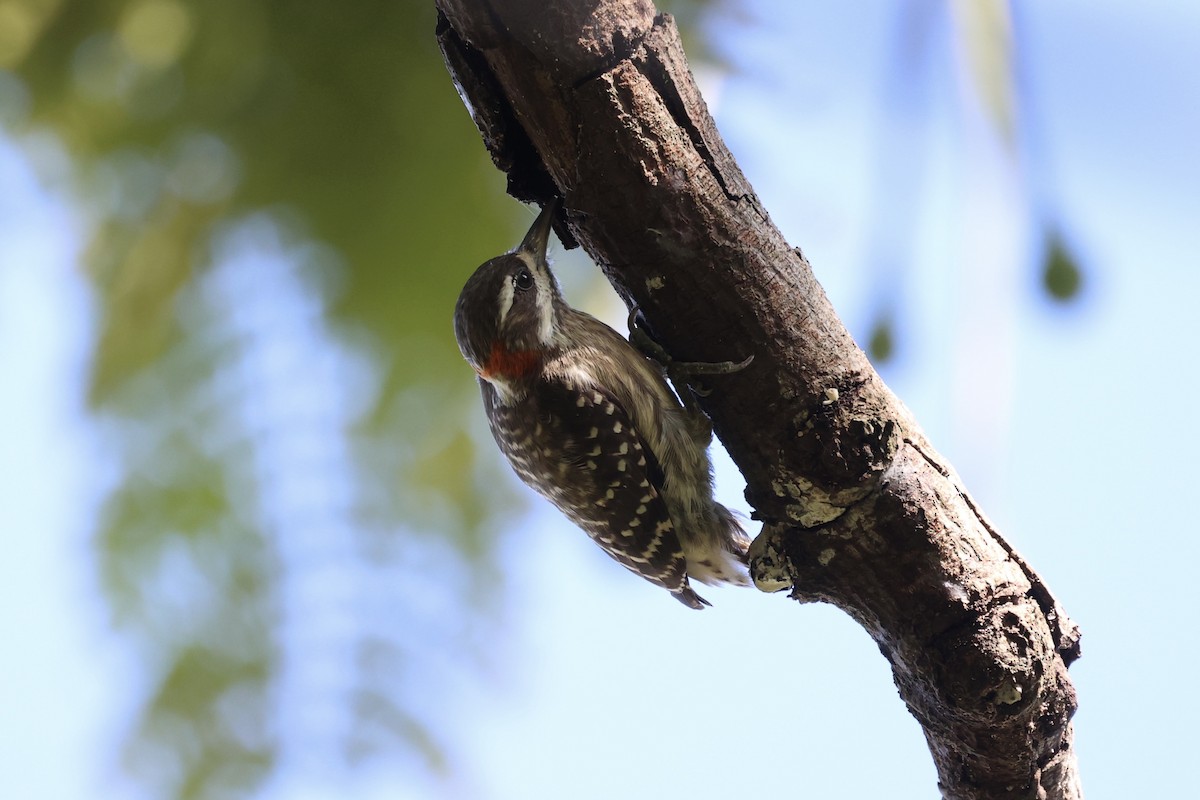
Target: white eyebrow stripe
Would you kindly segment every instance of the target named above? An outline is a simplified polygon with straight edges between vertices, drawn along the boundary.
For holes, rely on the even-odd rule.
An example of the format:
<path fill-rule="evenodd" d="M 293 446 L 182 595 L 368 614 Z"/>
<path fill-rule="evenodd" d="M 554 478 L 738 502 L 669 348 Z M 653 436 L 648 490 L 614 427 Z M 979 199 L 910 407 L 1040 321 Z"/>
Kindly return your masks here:
<path fill-rule="evenodd" d="M 552 344 L 554 314 L 552 300 L 552 290 L 549 275 L 542 270 L 535 270 L 536 303 L 539 315 L 539 338 L 544 347 Z"/>
<path fill-rule="evenodd" d="M 552 283 L 553 279 L 549 274 L 548 270 L 538 265 L 532 255 L 519 249 L 513 253 L 527 265 L 535 280 L 535 288 L 536 294 L 535 301 L 538 312 L 539 325 L 538 330 L 539 341 L 544 346 L 548 346 L 552 343 L 554 332 L 554 318 L 553 299 L 554 291 Z M 509 305 L 512 301 L 511 282 L 509 288 Z"/>
<path fill-rule="evenodd" d="M 502 326 L 513 304 L 515 291 L 512 279 L 506 279 L 502 284 L 499 299 L 499 308 L 498 327 Z"/>

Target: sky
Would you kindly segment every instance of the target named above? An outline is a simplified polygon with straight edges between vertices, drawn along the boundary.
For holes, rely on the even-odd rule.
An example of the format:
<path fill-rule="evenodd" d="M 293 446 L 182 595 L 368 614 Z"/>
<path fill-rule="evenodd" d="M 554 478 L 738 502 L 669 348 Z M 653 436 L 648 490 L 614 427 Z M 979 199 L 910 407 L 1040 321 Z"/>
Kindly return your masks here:
<path fill-rule="evenodd" d="M 65 207 L 38 183 L 23 156 L 7 141 L 0 143 L 0 309 L 0 364 L 4 365 L 4 391 L 0 392 L 0 436 L 7 446 L 0 448 L 0 533 L 9 552 L 0 567 L 0 637 L 10 644 L 0 665 L 0 703 L 6 721 L 0 725 L 0 748 L 7 766 L 0 782 L 0 797 L 86 798 L 93 795 L 97 784 L 108 780 L 110 754 L 98 744 L 114 736 L 118 718 L 133 700 L 131 682 L 137 667 L 106 630 L 107 620 L 84 546 L 99 505 L 105 468 L 83 414 L 82 375 L 92 314 L 87 287 L 76 266 L 81 245 L 80 230 Z"/>
<path fill-rule="evenodd" d="M 1083 631 L 1083 657 L 1070 671 L 1080 697 L 1075 738 L 1088 797 L 1175 796 L 1195 782 L 1182 770 L 1195 752 L 1198 699 L 1188 690 L 1195 667 L 1200 547 L 1188 501 L 1200 436 L 1192 423 L 1200 285 L 1200 48 L 1200 7 L 1164 1 L 1141 4 L 1067 2 L 1020 6 L 1034 114 L 1024 130 L 1044 171 L 1016 170 L 953 66 L 959 55 L 934 32 L 920 126 L 880 127 L 893 18 L 882 9 L 854 18 L 839 3 L 751 4 L 746 15 L 712 21 L 715 44 L 734 70 L 700 75 L 721 131 L 776 223 L 806 253 L 837 309 L 860 340 L 883 294 L 897 297 L 900 350 L 884 374 L 1005 535 L 1043 575 Z M 614 565 L 554 511 L 532 497 L 530 517 L 502 554 L 512 593 L 487 671 L 448 669 L 425 709 L 452 743 L 453 779 L 433 778 L 405 760 L 373 763 L 350 775 L 316 770 L 292 752 L 264 798 L 548 798 L 796 796 L 920 798 L 934 797 L 936 777 L 919 728 L 898 699 L 886 664 L 865 632 L 837 610 L 746 590 L 707 590 L 713 608 L 694 613 Z M 116 769 L 114 747 L 136 696 L 138 664 L 110 633 L 87 553 L 87 540 L 108 469 L 83 412 L 83 373 L 93 309 L 78 263 L 85 228 L 58 184 L 35 176 L 20 148 L 4 139 L 0 152 L 0 351 L 7 391 L 0 392 L 0 530 L 9 552 L 0 565 L 0 636 L 15 646 L 0 665 L 1 798 L 137 797 Z M 1062 308 L 1040 294 L 1032 258 L 1038 225 L 1026 202 L 1032 192 L 1079 251 L 1087 273 L 1080 302 Z M 291 319 L 293 346 L 323 341 L 310 299 L 284 291 L 272 313 Z M 910 156 L 909 168 L 893 173 L 905 202 L 879 209 L 876 165 L 893 147 Z M 717 452 L 718 498 L 746 512 L 737 470 Z M 870 254 L 899 244 L 913 255 L 898 276 L 863 267 Z M 568 298 L 619 326 L 624 315 L 612 296 L 590 294 Z M 340 399 L 329 396 L 305 413 L 336 416 Z M 298 603 L 314 603 L 315 587 L 289 586 Z M 305 675 L 293 670 L 288 691 L 302 695 Z M 336 370 L 337 352 L 322 351 L 319 361 Z M 237 323 L 251 332 L 263 324 L 252 315 Z M 210 291 L 248 291 L 222 285 L 219 271 Z M 878 226 L 881 212 L 901 221 Z"/>

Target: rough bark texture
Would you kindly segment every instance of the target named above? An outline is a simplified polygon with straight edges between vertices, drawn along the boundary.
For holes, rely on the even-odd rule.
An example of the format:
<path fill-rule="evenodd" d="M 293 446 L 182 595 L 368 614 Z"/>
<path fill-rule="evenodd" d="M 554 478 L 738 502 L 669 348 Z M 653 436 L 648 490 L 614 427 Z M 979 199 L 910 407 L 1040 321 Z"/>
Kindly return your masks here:
<path fill-rule="evenodd" d="M 639 304 L 654 334 L 676 358 L 693 361 L 756 359 L 744 373 L 710 380 L 711 395 L 702 402 L 722 440 L 748 482 L 747 497 L 764 527 L 752 550 L 752 570 L 761 589 L 791 588 L 793 599 L 835 603 L 866 627 L 891 665 L 900 694 L 925 731 L 946 798 L 1081 798 L 1070 720 L 1077 702 L 1066 668 L 1079 654 L 1079 632 L 1039 578 L 979 512 L 949 464 L 932 448 L 903 404 L 889 391 L 841 324 L 799 249 L 790 248 L 771 221 L 718 134 L 689 71 L 673 20 L 645 0 L 598 0 L 552 4 L 537 0 L 439 0 L 438 36 L 448 67 L 498 167 L 507 172 L 512 195 L 533 202 L 563 196 L 565 212 L 556 227 L 563 240 L 582 244 L 627 301 Z"/>

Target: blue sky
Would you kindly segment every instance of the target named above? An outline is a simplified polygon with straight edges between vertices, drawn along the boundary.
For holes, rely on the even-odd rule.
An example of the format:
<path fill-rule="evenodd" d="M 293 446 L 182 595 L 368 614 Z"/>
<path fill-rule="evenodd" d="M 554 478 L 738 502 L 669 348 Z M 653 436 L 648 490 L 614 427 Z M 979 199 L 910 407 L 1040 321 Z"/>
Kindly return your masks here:
<path fill-rule="evenodd" d="M 943 36 L 928 59 L 927 119 L 915 134 L 881 128 L 880 98 L 893 18 L 884 3 L 854 17 L 840 3 L 752 4 L 748 18 L 713 22 L 718 48 L 737 68 L 730 75 L 704 75 L 707 95 L 728 142 L 777 224 L 805 252 L 845 321 L 861 336 L 878 301 L 878 273 L 863 267 L 873 248 L 875 169 L 881 152 L 912 146 L 904 219 L 911 264 L 897 282 L 901 350 L 886 376 L 1012 543 L 1038 568 L 1084 631 L 1084 658 L 1071 669 L 1082 703 L 1075 727 L 1085 788 L 1091 798 L 1171 795 L 1194 782 L 1170 765 L 1190 763 L 1199 701 L 1187 688 L 1195 668 L 1200 550 L 1189 500 L 1200 436 L 1192 423 L 1200 294 L 1200 8 L 1181 1 L 1137 4 L 1068 2 L 1021 6 L 1039 159 L 1017 171 L 953 69 L 956 55 Z M 936 780 L 919 728 L 898 700 L 886 664 L 864 632 L 835 609 L 732 589 L 705 592 L 715 607 L 695 614 L 615 566 L 551 509 L 531 498 L 531 515 L 503 554 L 512 595 L 490 668 L 481 673 L 448 664 L 426 709 L 450 740 L 457 774 L 449 783 L 429 778 L 408 761 L 373 763 L 354 775 L 312 766 L 305 754 L 335 745 L 317 741 L 285 748 L 285 767 L 264 797 L 560 797 L 589 798 L 675 796 L 706 798 L 785 793 L 816 797 L 929 798 Z M 108 631 L 85 545 L 107 470 L 82 411 L 82 370 L 91 323 L 91 299 L 76 265 L 86 229 L 61 192 L 36 180 L 20 150 L 0 145 L 0 344 L 7 391 L 0 393 L 0 523 L 9 553 L 1 565 L 0 635 L 16 645 L 0 669 L 0 751 L 6 754 L 0 797 L 135 797 L 116 771 L 114 746 L 136 697 L 138 663 Z M 1082 301 L 1058 308 L 1038 292 L 1029 193 L 1045 198 L 1087 267 Z M 303 294 L 285 294 L 271 312 L 293 319 L 295 340 L 320 346 L 324 334 Z M 577 294 L 570 299 L 618 325 L 624 316 L 611 294 Z M 719 495 L 745 511 L 740 477 L 722 456 L 718 466 Z M 330 396 L 312 414 L 336 417 L 345 398 Z M 315 730 L 338 713 L 318 710 L 298 722 Z M 339 351 L 327 345 L 319 361 L 336 371 Z M 313 602 L 308 586 L 292 586 L 298 603 Z"/>
<path fill-rule="evenodd" d="M 76 264 L 82 242 L 71 214 L 38 185 L 29 167 L 9 142 L 0 145 L 0 312 L 0 363 L 4 364 L 5 390 L 0 393 L 0 434 L 8 445 L 0 449 L 0 527 L 8 552 L 0 571 L 4 602 L 0 603 L 0 633 L 10 645 L 0 667 L 0 707 L 5 708 L 5 723 L 0 726 L 0 748 L 7 764 L 0 791 L 5 797 L 81 798 L 91 796 L 112 769 L 101 742 L 114 737 L 122 711 L 133 700 L 129 678 L 137 674 L 132 660 L 106 632 L 106 612 L 100 602 L 85 544 L 99 502 L 104 470 L 92 434 L 83 417 L 82 376 L 91 316 L 88 290 Z"/>

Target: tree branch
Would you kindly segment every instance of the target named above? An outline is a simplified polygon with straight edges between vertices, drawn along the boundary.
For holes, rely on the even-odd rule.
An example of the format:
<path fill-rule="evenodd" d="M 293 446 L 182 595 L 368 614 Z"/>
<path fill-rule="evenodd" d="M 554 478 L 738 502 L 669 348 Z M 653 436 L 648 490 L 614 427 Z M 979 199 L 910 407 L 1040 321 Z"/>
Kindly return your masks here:
<path fill-rule="evenodd" d="M 560 237 L 582 244 L 627 302 L 639 304 L 654 336 L 677 358 L 690 361 L 737 361 L 754 354 L 752 367 L 733 376 L 711 378 L 713 393 L 701 402 L 748 483 L 747 497 L 764 526 L 752 550 L 752 572 L 761 589 L 791 588 L 795 600 L 833 602 L 865 626 L 891 664 L 900 694 L 924 729 L 946 798 L 1081 798 L 1071 741 L 1076 698 L 1066 667 L 1079 655 L 1079 632 L 1035 572 L 983 517 L 948 463 L 931 446 L 905 407 L 891 393 L 841 324 L 800 250 L 788 247 L 725 146 L 691 77 L 673 20 L 644 0 L 549 4 L 533 0 L 439 0 L 438 36 L 446 62 L 497 165 L 509 175 L 509 191 L 522 200 L 565 199 Z"/>

